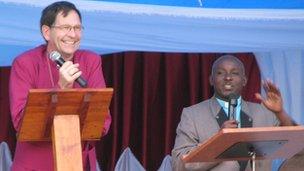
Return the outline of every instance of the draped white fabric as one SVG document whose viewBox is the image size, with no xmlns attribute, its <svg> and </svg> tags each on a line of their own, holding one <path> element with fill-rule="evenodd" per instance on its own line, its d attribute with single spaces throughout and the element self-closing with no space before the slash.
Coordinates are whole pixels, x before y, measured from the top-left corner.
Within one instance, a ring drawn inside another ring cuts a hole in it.
<svg viewBox="0 0 304 171">
<path fill-rule="evenodd" d="M 172 157 L 170 155 L 166 155 L 162 162 L 160 167 L 159 167 L 157 171 L 170 171 L 174 170 L 172 168 Z"/>
<path fill-rule="evenodd" d="M 293 119 L 299 123 L 304 123 L 304 115 L 301 109 L 302 109 L 304 100 L 304 55 L 303 51 L 280 51 L 259 53 L 255 53 L 260 68 L 262 72 L 262 79 L 270 79 L 274 81 L 278 85 L 281 90 L 285 103 L 285 108 L 293 118 Z"/>
<path fill-rule="evenodd" d="M 301 111 L 301 107 L 304 106 L 304 87 L 303 82 L 304 54 L 304 9 L 295 10 L 273 9 L 209 9 L 189 7 L 181 7 L 104 2 L 100 1 L 73 1 L 83 14 L 83 24 L 85 28 L 83 38 L 82 47 L 91 49 L 102 54 L 119 51 L 148 51 L 171 52 L 255 52 L 263 77 L 272 79 L 281 88 L 287 112 L 299 123 L 304 123 L 304 115 Z M 9 66 L 15 56 L 25 50 L 44 42 L 39 32 L 39 22 L 41 9 L 54 0 L 36 0 L 0 0 L 0 66 Z"/>
<path fill-rule="evenodd" d="M 9 171 L 11 169 L 12 161 L 11 153 L 9 148 L 6 142 L 1 142 L 0 145 L 0 171 Z"/>
<path fill-rule="evenodd" d="M 145 171 L 145 170 L 138 160 L 136 158 L 132 152 L 129 147 L 127 147 L 120 156 L 119 159 L 116 164 L 115 167 L 114 171 Z"/>
<path fill-rule="evenodd" d="M 75 1 L 75 4 L 79 7 L 83 14 L 84 36 L 82 47 L 91 49 L 101 53 L 107 53 L 115 51 L 129 51 L 133 50 L 142 51 L 183 52 L 263 52 L 281 50 L 297 50 L 304 47 L 304 10 L 290 10 L 274 9 L 270 10 L 260 9 L 210 9 L 183 7 L 149 5 L 129 4 L 94 1 Z M 39 19 L 42 8 L 53 1 L 47 0 L 43 1 L 35 0 L 21 1 L 23 0 L 0 0 L 0 44 L 2 53 L 5 57 L 0 58 L 1 65 L 10 65 L 14 56 L 26 49 L 37 45 L 43 42 L 39 29 Z"/>
</svg>

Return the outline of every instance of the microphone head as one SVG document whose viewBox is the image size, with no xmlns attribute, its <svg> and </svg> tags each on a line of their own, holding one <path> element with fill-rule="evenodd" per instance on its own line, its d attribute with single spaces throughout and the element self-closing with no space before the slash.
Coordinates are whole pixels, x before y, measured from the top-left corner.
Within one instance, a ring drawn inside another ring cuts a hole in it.
<svg viewBox="0 0 304 171">
<path fill-rule="evenodd" d="M 53 61 L 58 61 L 61 56 L 61 54 L 57 51 L 52 51 L 49 56 L 49 58 Z"/>
<path fill-rule="evenodd" d="M 228 96 L 229 100 L 229 105 L 231 105 L 235 107 L 237 106 L 237 103 L 238 95 L 237 95 L 233 93 L 232 93 Z"/>
</svg>

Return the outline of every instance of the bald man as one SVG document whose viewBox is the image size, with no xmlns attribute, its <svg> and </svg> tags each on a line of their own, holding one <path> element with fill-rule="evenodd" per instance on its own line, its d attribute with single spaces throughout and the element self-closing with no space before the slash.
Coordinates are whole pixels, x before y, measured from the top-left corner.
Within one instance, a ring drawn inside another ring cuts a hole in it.
<svg viewBox="0 0 304 171">
<path fill-rule="evenodd" d="M 177 128 L 176 133 L 175 145 L 172 151 L 173 166 L 173 170 L 208 170 L 215 171 L 219 170 L 230 171 L 238 171 L 251 170 L 251 167 L 248 161 L 236 161 L 214 162 L 210 162 L 192 163 L 184 165 L 181 158 L 196 148 L 198 145 L 203 143 L 218 132 L 220 129 L 227 128 L 261 127 L 274 126 L 290 126 L 295 124 L 291 118 L 287 114 L 283 108 L 283 101 L 279 89 L 269 80 L 263 82 L 263 87 L 266 93 L 266 98 L 264 98 L 258 93 L 255 94 L 257 99 L 261 100 L 261 104 L 249 102 L 242 99 L 241 94 L 242 91 L 247 82 L 247 80 L 243 63 L 237 58 L 231 55 L 224 55 L 219 58 L 213 63 L 212 70 L 209 80 L 214 89 L 214 97 L 189 107 L 184 108 L 181 116 L 181 120 Z M 229 100 L 232 95 L 236 98 L 235 117 L 231 119 L 228 115 L 228 106 Z M 257 161 L 256 168 L 258 170 L 271 170 L 271 161 Z"/>
</svg>

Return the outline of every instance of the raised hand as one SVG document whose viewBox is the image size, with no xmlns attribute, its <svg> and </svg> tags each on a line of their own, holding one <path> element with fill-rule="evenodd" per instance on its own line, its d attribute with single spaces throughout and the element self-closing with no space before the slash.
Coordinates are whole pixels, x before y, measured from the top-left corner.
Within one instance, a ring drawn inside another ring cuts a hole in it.
<svg viewBox="0 0 304 171">
<path fill-rule="evenodd" d="M 283 110 L 283 102 L 279 88 L 269 80 L 265 80 L 267 81 L 262 81 L 262 85 L 264 90 L 265 90 L 266 94 L 266 98 L 264 98 L 260 95 L 262 94 L 256 93 L 255 95 L 257 99 L 261 100 L 261 101 L 264 105 L 266 107 L 270 110 L 275 113 L 281 113 Z"/>
</svg>

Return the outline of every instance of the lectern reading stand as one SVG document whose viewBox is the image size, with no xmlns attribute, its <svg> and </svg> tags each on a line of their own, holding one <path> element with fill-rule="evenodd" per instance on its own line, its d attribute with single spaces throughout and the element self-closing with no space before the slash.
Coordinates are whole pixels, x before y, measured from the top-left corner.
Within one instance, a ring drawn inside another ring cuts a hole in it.
<svg viewBox="0 0 304 171">
<path fill-rule="evenodd" d="M 63 90 L 59 89 L 54 90 L 48 89 L 30 89 L 20 130 L 18 136 L 18 141 L 52 141 L 53 145 L 53 153 L 55 165 L 55 169 L 58 171 L 72 170 L 79 171 L 83 171 L 81 141 L 92 140 L 100 140 L 106 116 L 108 115 L 109 107 L 113 92 L 113 88 L 95 89 L 85 88 L 87 89 L 67 89 Z"/>
<path fill-rule="evenodd" d="M 244 160 L 252 160 L 253 158 L 259 160 L 268 159 L 285 158 L 289 158 L 304 149 L 304 127 L 300 126 L 283 126 L 279 127 L 267 127 L 245 128 L 227 128 L 222 130 L 191 152 L 187 156 L 182 159 L 184 163 L 199 162 L 219 162 L 223 161 Z"/>
</svg>

